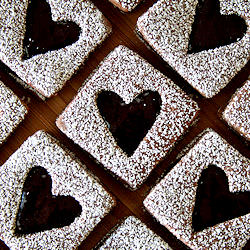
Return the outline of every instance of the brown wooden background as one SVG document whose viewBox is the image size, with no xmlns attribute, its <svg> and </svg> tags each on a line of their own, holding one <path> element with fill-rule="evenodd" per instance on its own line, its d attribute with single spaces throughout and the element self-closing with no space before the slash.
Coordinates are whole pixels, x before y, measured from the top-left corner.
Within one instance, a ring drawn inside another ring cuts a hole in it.
<svg viewBox="0 0 250 250">
<path fill-rule="evenodd" d="M 113 32 L 109 38 L 91 54 L 88 60 L 57 95 L 45 101 L 43 101 L 32 92 L 23 88 L 10 74 L 10 70 L 0 62 L 0 79 L 16 93 L 19 97 L 24 99 L 29 109 L 29 112 L 24 121 L 0 148 L 0 165 L 2 165 L 8 158 L 24 141 L 29 136 L 41 129 L 45 130 L 58 139 L 72 151 L 100 180 L 108 191 L 116 197 L 117 201 L 117 206 L 100 223 L 81 245 L 78 249 L 91 249 L 123 218 L 129 215 L 134 215 L 139 218 L 151 228 L 155 232 L 159 235 L 175 249 L 186 249 L 183 243 L 178 240 L 166 229 L 157 222 L 150 214 L 145 211 L 142 203 L 145 197 L 150 190 L 157 182 L 164 175 L 173 167 L 173 163 L 176 159 L 178 153 L 200 133 L 206 128 L 212 128 L 243 154 L 249 156 L 248 143 L 235 132 L 228 127 L 220 118 L 220 113 L 223 109 L 237 88 L 241 87 L 243 83 L 248 77 L 250 70 L 250 63 L 217 95 L 213 98 L 209 99 L 205 99 L 196 91 L 156 54 L 139 39 L 135 31 L 137 19 L 157 0 L 145 0 L 131 13 L 126 14 L 121 12 L 106 0 L 92 0 L 96 6 L 100 9 L 112 25 Z M 135 51 L 149 62 L 157 69 L 170 78 L 197 102 L 201 110 L 199 120 L 196 125 L 189 130 L 166 157 L 152 172 L 146 182 L 136 191 L 131 191 L 107 172 L 101 165 L 97 165 L 91 156 L 75 144 L 57 129 L 54 121 L 76 94 L 79 88 L 90 73 L 94 70 L 107 54 L 120 44 L 122 44 Z M 4 244 L 0 242 L 0 249 L 8 249 Z"/>
</svg>

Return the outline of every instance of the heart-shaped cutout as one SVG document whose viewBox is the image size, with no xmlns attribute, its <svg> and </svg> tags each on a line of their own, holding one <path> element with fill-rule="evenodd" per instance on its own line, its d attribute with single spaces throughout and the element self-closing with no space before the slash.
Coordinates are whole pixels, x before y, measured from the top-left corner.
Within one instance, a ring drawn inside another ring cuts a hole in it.
<svg viewBox="0 0 250 250">
<path fill-rule="evenodd" d="M 28 6 L 26 20 L 26 30 L 24 39 L 23 44 L 23 52 L 22 59 L 25 60 L 30 58 L 34 56 L 34 55 L 46 53 L 46 52 L 63 48 L 75 42 L 79 39 L 80 32 L 81 30 L 79 26 L 73 22 L 69 21 L 61 22 L 54 22 L 51 17 L 51 10 L 49 4 L 44 0 L 30 0 Z"/>
<path fill-rule="evenodd" d="M 141 94 L 136 97 L 130 104 L 126 104 L 118 95 L 113 92 L 109 91 L 102 91 L 97 98 L 97 106 L 109 129 L 116 141 L 118 146 L 125 152 L 126 152 L 128 156 L 132 155 L 140 143 L 146 135 L 148 131 L 152 126 L 156 119 L 157 115 L 160 111 L 161 107 L 161 98 L 158 92 L 152 91 L 145 91 Z"/>
<path fill-rule="evenodd" d="M 242 216 L 250 212 L 250 192 L 245 192 L 233 193 L 229 191 L 228 184 L 228 179 L 224 171 L 216 166 L 211 165 L 203 171 L 199 180 L 197 189 L 195 206 L 193 211 L 192 220 L 192 226 L 195 232 L 199 232 L 206 228 L 211 227 L 219 223 Z"/>
<path fill-rule="evenodd" d="M 243 37 L 247 30 L 247 26 L 244 20 L 239 16 L 235 14 L 227 15 L 220 15 L 220 5 L 219 0 L 199 0 L 196 10 L 196 13 L 190 36 L 189 42 L 188 53 L 196 53 L 204 50 L 213 49 L 222 46 L 230 44 L 237 41 Z"/>
<path fill-rule="evenodd" d="M 41 167 L 33 167 L 28 174 L 23 187 L 22 197 L 16 219 L 16 225 L 15 234 L 25 234 L 39 232 L 52 229 L 53 228 L 58 228 L 69 225 L 74 221 L 76 217 L 80 216 L 82 209 L 78 202 L 73 197 L 67 196 L 52 196 L 51 191 L 52 182 L 50 177 L 45 169 Z"/>
</svg>

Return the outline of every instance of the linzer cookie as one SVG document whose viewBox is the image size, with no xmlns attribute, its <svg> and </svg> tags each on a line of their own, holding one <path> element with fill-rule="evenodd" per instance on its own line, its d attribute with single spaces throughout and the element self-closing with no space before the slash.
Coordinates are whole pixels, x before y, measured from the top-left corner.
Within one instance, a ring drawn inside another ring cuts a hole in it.
<svg viewBox="0 0 250 250">
<path fill-rule="evenodd" d="M 247 80 L 243 87 L 241 88 L 235 93 L 224 111 L 222 116 L 225 121 L 234 129 L 248 140 L 250 140 L 250 80 Z"/>
<path fill-rule="evenodd" d="M 138 219 L 133 216 L 129 216 L 123 223 L 117 227 L 115 231 L 111 233 L 111 234 L 98 249 L 136 249 L 162 249 L 169 250 L 171 249 L 167 243 L 165 242 L 157 235 Z"/>
<path fill-rule="evenodd" d="M 53 95 L 62 88 L 65 83 L 86 59 L 91 51 L 107 37 L 111 30 L 111 28 L 107 21 L 96 7 L 89 1 L 80 1 L 74 0 L 70 1 L 44 0 L 20 0 L 16 1 L 2 0 L 0 7 L 0 14 L 1 18 L 0 27 L 0 59 L 25 82 L 25 84 L 45 97 L 49 97 Z"/>
<path fill-rule="evenodd" d="M 144 205 L 149 212 L 163 225 L 179 239 L 193 249 L 240 249 L 246 244 L 250 237 L 250 165 L 250 161 L 242 155 L 217 134 L 211 130 L 207 130 L 203 135 L 188 152 L 155 188 L 154 187 L 144 201 Z"/>
<path fill-rule="evenodd" d="M 208 0 L 180 1 L 160 0 L 138 19 L 137 25 L 139 33 L 145 41 L 149 43 L 152 48 L 190 84 L 205 97 L 209 98 L 215 95 L 228 84 L 231 79 L 244 67 L 248 60 L 250 55 L 250 45 L 249 40 L 250 6 L 248 1 L 237 0 L 233 1 L 215 0 Z"/>
<path fill-rule="evenodd" d="M 100 221 L 111 209 L 115 203 L 113 199 L 87 170 L 67 149 L 63 149 L 54 138 L 42 131 L 39 131 L 27 139 L 23 144 L 6 162 L 0 169 L 0 198 L 0 238 L 12 249 L 22 249 L 23 247 L 31 249 L 75 249 L 87 236 Z"/>
<path fill-rule="evenodd" d="M 112 3 L 117 7 L 123 11 L 126 12 L 132 11 L 141 1 L 142 0 L 108 0 Z"/>
<path fill-rule="evenodd" d="M 27 113 L 27 109 L 26 108 L 15 94 L 0 81 L 0 144 L 2 144 L 6 139 L 14 130 L 24 118 Z"/>
<path fill-rule="evenodd" d="M 137 188 L 147 177 L 156 165 L 166 154 L 172 148 L 175 143 L 195 120 L 198 114 L 198 108 L 197 104 L 184 94 L 182 90 L 135 53 L 124 46 L 119 46 L 112 52 L 107 57 L 93 74 L 84 84 L 77 95 L 64 111 L 58 118 L 56 122 L 57 126 L 70 138 L 93 156 L 109 170 L 121 179 L 133 189 Z"/>
</svg>

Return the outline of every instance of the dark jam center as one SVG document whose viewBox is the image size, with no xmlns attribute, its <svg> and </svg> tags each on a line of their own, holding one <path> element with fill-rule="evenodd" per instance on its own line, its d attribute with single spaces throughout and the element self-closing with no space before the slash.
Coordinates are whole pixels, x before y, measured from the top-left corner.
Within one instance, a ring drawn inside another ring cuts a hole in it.
<svg viewBox="0 0 250 250">
<path fill-rule="evenodd" d="M 73 22 L 68 21 L 62 22 L 54 22 L 51 17 L 51 10 L 49 4 L 44 0 L 30 0 L 28 6 L 26 20 L 26 30 L 25 37 L 23 43 L 23 55 L 22 59 L 29 59 L 35 55 L 45 53 L 49 51 L 56 50 L 67 46 L 75 42 L 79 39 L 80 31 L 81 31 L 78 25 Z"/>
<path fill-rule="evenodd" d="M 195 232 L 200 231 L 204 229 L 237 217 L 242 216 L 250 212 L 250 192 L 245 192 L 233 193 L 229 191 L 228 184 L 228 180 L 225 172 L 221 169 L 212 165 L 203 171 L 199 180 L 198 185 L 196 196 L 196 200 L 194 209 L 192 217 L 192 225 Z"/>
<path fill-rule="evenodd" d="M 194 53 L 199 52 L 205 50 L 212 49 L 235 42 L 243 37 L 247 30 L 247 26 L 244 20 L 239 16 L 235 14 L 227 15 L 220 15 L 220 4 L 219 0 L 199 0 L 196 10 L 196 13 L 192 27 L 192 31 L 190 36 L 188 53 Z"/>
<path fill-rule="evenodd" d="M 160 111 L 161 107 L 161 100 L 160 96 L 158 92 L 150 91 L 146 91 L 141 94 L 134 99 L 132 103 L 126 105 L 123 100 L 119 96 L 113 92 L 107 91 L 102 91 L 98 96 L 97 101 L 97 105 L 99 109 L 100 113 L 104 119 L 110 131 L 114 137 L 119 147 L 130 156 L 132 155 L 140 143 L 146 135 L 148 131 L 152 126 L 156 119 L 157 115 Z"/>
<path fill-rule="evenodd" d="M 24 183 L 22 195 L 20 204 L 16 220 L 16 225 L 15 234 L 25 234 L 38 232 L 55 228 L 63 227 L 72 223 L 76 217 L 80 216 L 82 209 L 78 202 L 73 198 L 69 196 L 53 196 L 51 193 L 51 178 L 45 169 L 41 167 L 33 167 L 30 171 Z"/>
</svg>

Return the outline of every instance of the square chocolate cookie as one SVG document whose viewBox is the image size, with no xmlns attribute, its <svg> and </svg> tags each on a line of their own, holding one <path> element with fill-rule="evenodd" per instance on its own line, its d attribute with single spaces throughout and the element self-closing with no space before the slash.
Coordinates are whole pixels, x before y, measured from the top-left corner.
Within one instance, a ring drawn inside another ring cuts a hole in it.
<svg viewBox="0 0 250 250">
<path fill-rule="evenodd" d="M 27 110 L 25 106 L 13 92 L 0 81 L 0 143 L 1 145 L 14 130 L 24 118 L 27 113 Z"/>
<path fill-rule="evenodd" d="M 63 149 L 55 139 L 43 131 L 39 131 L 26 140 L 22 145 L 0 168 L 0 238 L 12 249 L 21 249 L 24 247 L 30 249 L 74 249 L 80 244 L 107 213 L 111 210 L 115 203 L 113 199 L 85 167 L 67 149 Z"/>
<path fill-rule="evenodd" d="M 245 137 L 249 142 L 250 138 L 250 80 L 247 80 L 245 84 L 234 94 L 232 98 L 229 102 L 222 115 L 223 119 L 234 129 L 240 134 Z"/>
<path fill-rule="evenodd" d="M 225 87 L 234 76 L 245 66 L 249 59 L 250 53 L 250 29 L 249 25 L 250 21 L 250 8 L 249 1 L 236 0 L 232 1 L 218 0 L 202 0 L 186 1 L 180 0 L 176 1 L 166 0 L 160 0 L 138 19 L 137 26 L 139 32 L 143 39 L 171 66 L 190 84 L 205 97 L 210 98 L 217 94 L 221 89 Z"/>
<path fill-rule="evenodd" d="M 148 63 L 134 52 L 123 46 L 119 46 L 114 51 L 109 54 L 99 67 L 85 83 L 77 95 L 56 121 L 57 126 L 70 138 L 93 156 L 109 170 L 121 179 L 133 189 L 138 188 L 147 177 L 155 166 L 166 155 L 176 142 L 196 119 L 198 114 L 198 105 L 192 100 L 178 87 L 169 79 L 155 69 Z"/>
<path fill-rule="evenodd" d="M 111 233 L 110 235 L 98 249 L 102 250 L 107 249 L 111 250 L 122 249 L 126 250 L 137 249 L 162 249 L 169 250 L 171 249 L 168 244 L 152 231 L 143 223 L 140 220 L 133 216 L 130 216 Z"/>
<path fill-rule="evenodd" d="M 149 212 L 163 225 L 177 237 L 192 249 L 241 249 L 247 242 L 250 238 L 250 161 L 230 145 L 216 133 L 211 130 L 207 130 L 188 152 L 166 176 L 161 182 L 154 187 L 144 201 L 144 205 Z"/>
<path fill-rule="evenodd" d="M 49 97 L 53 95 L 62 88 L 65 83 L 86 59 L 91 51 L 106 38 L 111 31 L 111 28 L 108 22 L 97 8 L 88 0 L 84 1 L 72 0 L 63 1 L 51 0 L 2 0 L 0 6 L 0 15 L 1 19 L 0 26 L 0 59 L 25 82 L 25 85 L 31 87 L 32 89 L 45 97 Z"/>
</svg>

